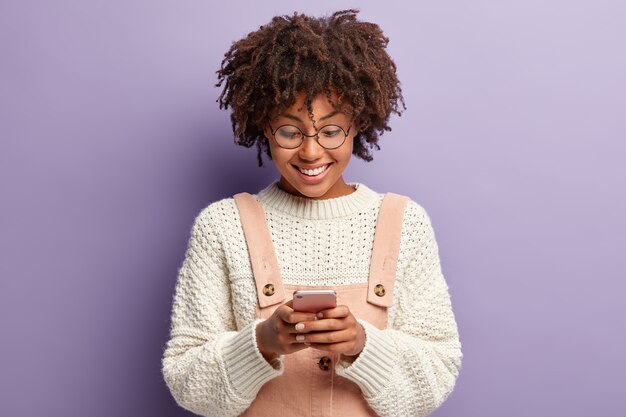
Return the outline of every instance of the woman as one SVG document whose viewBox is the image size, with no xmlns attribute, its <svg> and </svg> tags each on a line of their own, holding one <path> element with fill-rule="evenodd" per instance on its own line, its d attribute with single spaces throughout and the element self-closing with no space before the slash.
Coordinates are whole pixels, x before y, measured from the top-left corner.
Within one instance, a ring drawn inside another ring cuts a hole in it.
<svg viewBox="0 0 626 417">
<path fill-rule="evenodd" d="M 171 334 L 163 356 L 163 376 L 178 405 L 205 416 L 425 416 L 444 402 L 452 390 L 460 371 L 462 352 L 447 285 L 441 271 L 436 240 L 427 212 L 416 202 L 394 193 L 380 194 L 360 183 L 347 183 L 342 175 L 353 154 L 368 161 L 393 112 L 400 114 L 402 95 L 394 64 L 385 50 L 388 40 L 376 24 L 358 21 L 354 10 L 346 10 L 321 19 L 303 15 L 279 16 L 231 46 L 218 72 L 221 108 L 232 108 L 231 120 L 238 144 L 249 147 L 257 144 L 259 165 L 264 151 L 276 166 L 281 178 L 254 195 L 244 193 L 209 204 L 195 219 L 187 252 L 179 273 L 173 305 Z M 312 288 L 336 290 L 337 306 L 316 314 L 294 311 L 291 296 L 293 291 Z"/>
</svg>

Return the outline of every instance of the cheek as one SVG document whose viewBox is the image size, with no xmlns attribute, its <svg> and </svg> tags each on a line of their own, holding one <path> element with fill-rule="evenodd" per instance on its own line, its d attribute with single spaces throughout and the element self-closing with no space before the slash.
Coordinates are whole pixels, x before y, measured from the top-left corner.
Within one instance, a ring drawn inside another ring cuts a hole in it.
<svg viewBox="0 0 626 417">
<path fill-rule="evenodd" d="M 271 155 L 273 160 L 280 158 L 280 151 L 281 149 L 276 146 L 271 140 L 267 139 L 267 146 Z"/>
<path fill-rule="evenodd" d="M 343 148 L 341 153 L 340 155 L 341 161 L 342 163 L 347 165 L 349 162 L 352 156 L 353 148 L 353 143 L 351 139 L 348 143 L 347 141 L 345 148 Z"/>
<path fill-rule="evenodd" d="M 272 159 L 281 169 L 291 160 L 293 152 L 284 149 L 276 146 L 270 146 L 270 151 L 272 155 Z"/>
</svg>

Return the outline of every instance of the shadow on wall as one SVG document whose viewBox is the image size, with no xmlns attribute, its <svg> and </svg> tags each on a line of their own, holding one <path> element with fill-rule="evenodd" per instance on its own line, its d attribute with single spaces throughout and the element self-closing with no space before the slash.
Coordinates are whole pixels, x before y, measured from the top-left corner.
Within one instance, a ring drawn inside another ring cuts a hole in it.
<svg viewBox="0 0 626 417">
<path fill-rule="evenodd" d="M 256 147 L 247 148 L 233 144 L 232 133 L 228 127 L 223 126 L 209 135 L 204 134 L 204 127 L 191 141 L 192 149 L 186 151 L 185 164 L 180 169 L 186 189 L 180 194 L 186 201 L 181 205 L 194 208 L 193 215 L 199 214 L 200 210 L 209 204 L 224 198 L 228 198 L 240 192 L 256 193 L 280 177 L 271 161 L 267 155 L 263 155 L 264 167 L 258 167 Z M 172 297 L 174 293 L 175 280 L 189 236 L 189 230 L 184 230 L 177 226 L 176 237 L 185 236 L 177 245 L 178 249 L 168 244 L 168 252 L 160 259 L 168 259 L 159 266 L 156 279 L 164 284 L 158 290 L 154 306 L 156 310 L 151 314 L 150 323 L 145 324 L 155 326 L 148 337 L 153 341 L 149 344 L 153 350 L 147 363 L 145 371 L 152 383 L 151 388 L 143 387 L 146 391 L 145 395 L 151 398 L 150 408 L 154 411 L 158 410 L 156 415 L 169 416 L 188 416 L 195 415 L 177 406 L 167 388 L 160 372 L 162 354 L 169 336 L 169 329 Z M 179 219 L 179 224 L 186 222 Z"/>
<path fill-rule="evenodd" d="M 263 166 L 259 168 L 257 160 L 257 150 L 256 146 L 249 148 L 236 145 L 231 140 L 228 148 L 221 148 L 216 152 L 212 153 L 207 159 L 208 172 L 206 178 L 210 178 L 207 193 L 215 198 L 211 201 L 232 196 L 237 193 L 245 191 L 251 193 L 256 193 L 278 179 L 279 175 L 272 162 L 267 155 L 263 154 Z M 226 138 L 223 143 L 229 143 Z"/>
</svg>

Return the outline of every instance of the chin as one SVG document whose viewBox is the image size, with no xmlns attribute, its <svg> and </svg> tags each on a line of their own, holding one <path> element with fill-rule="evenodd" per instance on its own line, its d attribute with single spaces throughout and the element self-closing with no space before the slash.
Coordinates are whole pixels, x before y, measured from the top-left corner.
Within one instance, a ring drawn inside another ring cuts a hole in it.
<svg viewBox="0 0 626 417">
<path fill-rule="evenodd" d="M 293 186 L 293 183 L 290 185 L 300 194 L 305 197 L 310 198 L 319 198 L 327 194 L 331 187 L 323 184 L 318 184 L 306 186 L 301 185 L 297 187 Z"/>
<path fill-rule="evenodd" d="M 311 188 L 307 188 L 305 189 L 297 189 L 298 192 L 304 196 L 310 198 L 319 198 L 325 195 L 328 191 L 329 190 L 324 188 L 316 189 L 312 190 Z"/>
<path fill-rule="evenodd" d="M 304 195 L 307 197 L 313 199 L 319 199 L 324 196 L 327 192 L 327 190 L 324 191 L 319 193 L 310 193 Z"/>
</svg>

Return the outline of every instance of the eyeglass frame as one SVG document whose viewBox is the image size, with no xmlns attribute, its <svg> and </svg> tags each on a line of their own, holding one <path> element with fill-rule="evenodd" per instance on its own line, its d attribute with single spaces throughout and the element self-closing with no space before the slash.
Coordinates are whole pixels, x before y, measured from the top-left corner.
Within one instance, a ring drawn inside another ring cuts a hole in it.
<svg viewBox="0 0 626 417">
<path fill-rule="evenodd" d="M 349 134 L 352 125 L 351 124 L 347 131 L 340 126 L 336 124 L 332 123 L 327 124 L 317 129 L 316 133 L 312 135 L 306 135 L 298 126 L 291 124 L 283 124 L 277 127 L 276 130 L 273 129 L 268 119 L 267 122 L 268 125 L 273 138 L 278 146 L 284 149 L 295 149 L 299 148 L 307 137 L 315 137 L 316 142 L 323 148 L 327 150 L 332 150 L 337 149 L 342 146 L 345 142 Z M 281 145 L 276 138 L 275 134 L 280 128 L 285 126 L 291 126 L 296 128 L 301 133 L 302 137 L 300 144 L 292 148 L 288 148 Z M 340 145 L 332 148 L 328 148 L 323 145 L 319 142 L 319 131 L 329 126 L 335 126 L 341 129 L 344 134 L 344 138 Z"/>
</svg>

